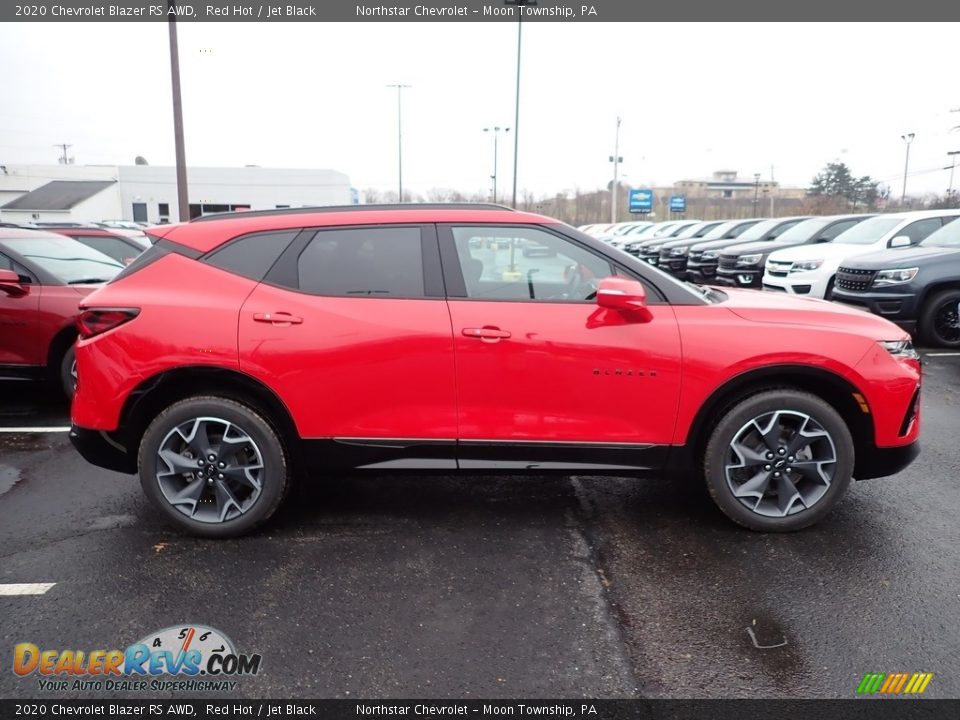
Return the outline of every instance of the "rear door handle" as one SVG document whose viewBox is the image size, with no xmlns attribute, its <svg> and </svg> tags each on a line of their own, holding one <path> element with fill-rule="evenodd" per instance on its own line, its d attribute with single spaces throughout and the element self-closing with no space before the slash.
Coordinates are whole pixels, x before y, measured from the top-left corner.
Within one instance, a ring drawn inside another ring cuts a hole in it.
<svg viewBox="0 0 960 720">
<path fill-rule="evenodd" d="M 461 334 L 465 337 L 477 339 L 487 342 L 494 342 L 511 337 L 511 333 L 492 326 L 485 326 L 481 328 L 464 328 Z"/>
<path fill-rule="evenodd" d="M 294 324 L 300 324 L 304 321 L 302 317 L 295 316 L 289 313 L 280 311 L 282 312 L 264 313 L 255 313 L 253 316 L 253 321 L 273 324 L 282 326 Z"/>
</svg>

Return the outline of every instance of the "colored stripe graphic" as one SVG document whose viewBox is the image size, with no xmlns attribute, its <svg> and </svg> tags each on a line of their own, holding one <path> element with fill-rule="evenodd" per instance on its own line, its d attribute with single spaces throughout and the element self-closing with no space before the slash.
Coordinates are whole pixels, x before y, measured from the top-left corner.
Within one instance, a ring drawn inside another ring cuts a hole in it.
<svg viewBox="0 0 960 720">
<path fill-rule="evenodd" d="M 933 673 L 866 673 L 861 680 L 856 690 L 856 694 L 881 694 L 890 695 L 907 694 L 918 695 L 923 693 L 933 678 Z"/>
</svg>

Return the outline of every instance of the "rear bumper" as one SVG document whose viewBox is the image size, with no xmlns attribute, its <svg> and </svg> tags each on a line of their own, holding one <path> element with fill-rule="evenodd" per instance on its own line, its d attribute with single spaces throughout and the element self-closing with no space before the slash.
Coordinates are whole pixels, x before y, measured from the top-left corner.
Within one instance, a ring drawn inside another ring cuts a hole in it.
<svg viewBox="0 0 960 720">
<path fill-rule="evenodd" d="M 866 452 L 861 452 L 857 457 L 853 475 L 855 479 L 862 480 L 885 477 L 896 474 L 904 469 L 916 459 L 920 452 L 920 444 L 918 440 L 910 444 L 902 446 L 882 448 L 872 447 Z"/>
<path fill-rule="evenodd" d="M 99 467 L 117 472 L 132 474 L 137 473 L 137 461 L 119 445 L 110 440 L 105 432 L 83 428 L 73 425 L 69 434 L 70 441 L 83 458 L 92 464 Z"/>
</svg>

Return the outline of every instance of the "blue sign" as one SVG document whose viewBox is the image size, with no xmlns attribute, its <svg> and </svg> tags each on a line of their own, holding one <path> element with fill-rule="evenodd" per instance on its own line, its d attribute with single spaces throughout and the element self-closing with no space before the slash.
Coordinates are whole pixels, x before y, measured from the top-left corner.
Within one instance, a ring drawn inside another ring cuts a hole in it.
<svg viewBox="0 0 960 720">
<path fill-rule="evenodd" d="M 672 212 L 677 212 L 682 213 L 686 212 L 686 197 L 683 195 L 677 195 L 669 197 L 669 210 Z"/>
<path fill-rule="evenodd" d="M 631 189 L 629 192 L 629 211 L 632 213 L 651 213 L 653 205 L 653 191 L 649 189 Z"/>
</svg>

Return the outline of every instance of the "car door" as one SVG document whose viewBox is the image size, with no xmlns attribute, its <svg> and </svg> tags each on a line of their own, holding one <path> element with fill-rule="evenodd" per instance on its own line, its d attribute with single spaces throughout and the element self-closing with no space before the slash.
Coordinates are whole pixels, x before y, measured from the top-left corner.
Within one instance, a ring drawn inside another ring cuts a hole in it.
<svg viewBox="0 0 960 720">
<path fill-rule="evenodd" d="M 39 322 L 39 300 L 42 288 L 26 272 L 24 268 L 0 252 L 0 269 L 11 270 L 19 274 L 23 283 L 23 293 L 0 290 L 0 365 L 40 365 L 45 361 L 45 348 L 41 348 L 37 336 L 37 326 Z"/>
<path fill-rule="evenodd" d="M 240 369 L 264 379 L 290 410 L 301 437 L 314 442 L 326 465 L 455 468 L 456 409 L 452 331 L 443 292 L 435 230 L 431 224 L 368 227 L 336 227 L 303 232 L 291 243 L 242 306 L 239 328 Z"/>
<path fill-rule="evenodd" d="M 605 256 L 547 226 L 440 225 L 439 235 L 454 336 L 460 439 L 458 455 L 461 468 L 551 469 L 556 468 L 658 467 L 673 431 L 680 387 L 680 340 L 673 308 L 648 289 L 652 319 L 647 323 L 597 307 L 594 298 L 598 281 L 618 271 Z M 502 249 L 490 239 L 509 238 L 509 247 Z"/>
</svg>

